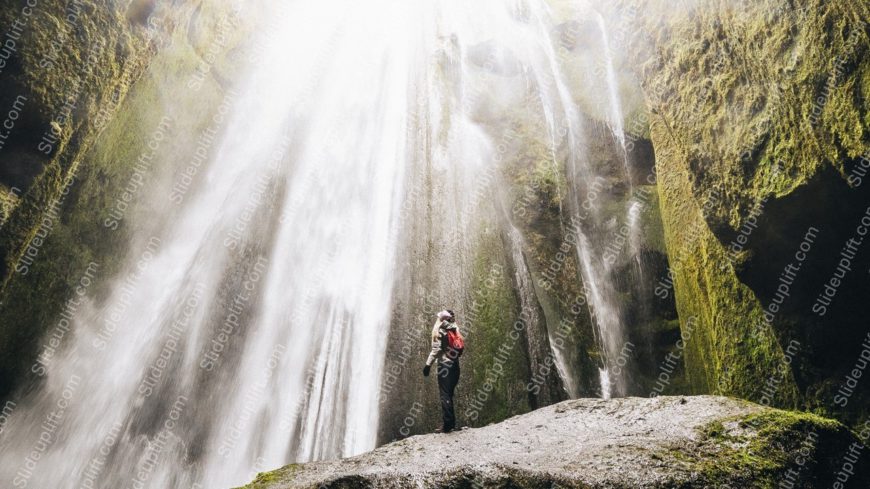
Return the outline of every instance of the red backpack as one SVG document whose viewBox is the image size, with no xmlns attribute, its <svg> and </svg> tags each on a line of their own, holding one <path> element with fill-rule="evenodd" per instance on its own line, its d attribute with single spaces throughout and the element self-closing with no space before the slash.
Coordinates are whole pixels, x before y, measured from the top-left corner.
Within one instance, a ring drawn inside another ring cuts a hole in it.
<svg viewBox="0 0 870 489">
<path fill-rule="evenodd" d="M 459 332 L 456 328 L 446 330 L 448 343 L 449 348 L 455 351 L 457 359 L 463 352 L 464 348 L 464 341 Z"/>
</svg>

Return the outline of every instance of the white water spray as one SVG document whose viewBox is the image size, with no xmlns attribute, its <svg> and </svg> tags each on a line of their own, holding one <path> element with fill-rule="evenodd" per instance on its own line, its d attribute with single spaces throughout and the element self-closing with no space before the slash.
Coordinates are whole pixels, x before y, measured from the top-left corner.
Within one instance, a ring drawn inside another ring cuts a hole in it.
<svg viewBox="0 0 870 489">
<path fill-rule="evenodd" d="M 413 169 L 430 164 L 456 182 L 470 182 L 503 155 L 479 124 L 487 99 L 471 100 L 472 85 L 491 82 L 493 91 L 525 97 L 530 88 L 540 91 L 534 108 L 547 122 L 552 168 L 570 167 L 572 185 L 596 175 L 582 145 L 588 137 L 550 35 L 551 19 L 542 2 L 419 2 L 381 1 L 359 3 L 344 1 L 293 3 L 275 17 L 276 30 L 263 33 L 261 60 L 238 84 L 239 99 L 201 185 L 167 218 L 156 235 L 135 234 L 125 266 L 108 298 L 89 298 L 74 319 L 75 334 L 51 366 L 44 383 L 23 399 L 8 423 L 0 452 L 0 480 L 16 487 L 71 488 L 81 485 L 104 488 L 227 487 L 247 483 L 256 472 L 292 462 L 352 455 L 375 447 L 378 424 L 378 399 L 401 233 L 401 210 Z M 601 245 L 583 234 L 576 246 L 605 357 L 619 351 L 623 333 L 607 270 L 601 267 Z M 462 231 L 472 226 L 462 206 L 472 200 L 461 192 L 450 217 Z M 468 47 L 495 46 L 489 64 L 468 61 Z M 603 372 L 600 380 L 606 396 L 624 393 L 624 382 Z M 575 376 L 557 353 L 561 376 Z M 521 240 L 514 234 L 516 260 L 522 260 Z M 613 122 L 621 121 L 618 105 L 613 104 Z"/>
</svg>

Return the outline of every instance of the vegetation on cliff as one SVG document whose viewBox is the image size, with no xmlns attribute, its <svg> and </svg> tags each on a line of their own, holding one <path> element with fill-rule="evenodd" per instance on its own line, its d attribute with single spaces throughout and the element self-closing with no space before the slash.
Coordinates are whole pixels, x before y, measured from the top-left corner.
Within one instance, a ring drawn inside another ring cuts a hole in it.
<svg viewBox="0 0 870 489">
<path fill-rule="evenodd" d="M 128 245 L 146 251 L 148 243 L 128 243 L 126 229 L 130 217 L 138 213 L 137 201 L 159 178 L 174 178 L 167 171 L 167 162 L 189 160 L 197 149 L 185 135 L 201 133 L 214 124 L 213 117 L 226 101 L 225 90 L 209 75 L 196 96 L 179 99 L 173 93 L 187 91 L 211 38 L 197 26 L 231 18 L 231 10 L 178 9 L 167 4 L 134 2 L 125 10 L 85 1 L 73 3 L 41 4 L 32 14 L 0 81 L 0 108 L 18 93 L 27 99 L 5 147 L 0 150 L 4 163 L 0 177 L 5 217 L 0 233 L 0 280 L 0 399 L 15 387 L 41 373 L 70 331 L 69 318 L 82 305 L 83 293 L 102 297 L 107 278 L 114 276 Z M 9 5 L 0 9 L 0 24 L 6 25 L 22 17 L 21 10 Z M 225 34 L 229 43 L 221 57 L 233 54 L 230 41 L 242 31 L 238 27 Z M 137 225 L 149 226 L 146 211 Z M 44 340 L 46 333 L 54 336 L 53 341 Z"/>
<path fill-rule="evenodd" d="M 675 295 L 681 323 L 691 337 L 686 352 L 687 371 L 694 392 L 721 392 L 775 405 L 813 407 L 846 420 L 866 416 L 867 387 L 860 388 L 844 411 L 833 399 L 859 357 L 866 328 L 867 252 L 852 261 L 853 272 L 843 279 L 834 304 L 822 315 L 816 302 L 842 257 L 841 250 L 870 204 L 869 195 L 854 174 L 870 147 L 868 63 L 868 5 L 861 2 L 739 2 L 703 1 L 686 10 L 675 10 L 654 2 L 644 9 L 657 15 L 631 18 L 645 36 L 635 41 L 639 70 L 648 102 L 651 138 L 655 149 L 663 222 L 671 268 L 664 292 Z M 691 317 L 698 322 L 691 332 L 686 329 Z M 622 2 L 624 13 L 636 5 Z"/>
<path fill-rule="evenodd" d="M 624 317 L 635 393 L 721 393 L 779 407 L 808 409 L 846 423 L 858 432 L 869 415 L 870 382 L 849 384 L 870 346 L 867 330 L 870 254 L 845 254 L 870 208 L 867 174 L 870 158 L 870 8 L 865 2 L 701 0 L 682 10 L 654 0 L 639 8 L 626 0 L 615 7 L 638 37 L 626 42 L 636 69 L 616 90 L 626 101 L 632 150 L 617 147 L 618 137 L 594 100 L 574 100 L 595 136 L 583 149 L 605 178 L 588 186 L 602 193 L 603 214 L 613 216 L 629 202 L 643 201 L 640 229 L 645 241 L 635 255 L 625 254 L 611 279 L 627 308 Z M 135 1 L 123 10 L 85 0 L 73 3 L 43 4 L 26 15 L 22 1 L 0 8 L 0 27 L 23 25 L 12 54 L 0 67 L 0 119 L 16 122 L 0 143 L 0 400 L 38 373 L 55 351 L 41 343 L 48 333 L 67 335 L 65 316 L 83 288 L 98 306 L 126 254 L 139 254 L 144 244 L 128 242 L 129 216 L 146 228 L 161 226 L 152 214 L 173 212 L 170 195 L 164 207 L 143 209 L 135 203 L 155 183 L 178 182 L 200 148 L 188 136 L 221 129 L 214 118 L 232 98 L 226 73 L 238 55 L 229 45 L 212 45 L 217 30 L 237 41 L 243 35 L 228 11 L 200 2 L 181 7 L 168 2 Z M 517 107 L 480 109 L 473 121 L 496 141 L 508 134 L 511 160 L 494 180 L 507 186 L 504 201 L 476 202 L 486 209 L 471 226 L 455 257 L 438 256 L 439 240 L 451 231 L 440 227 L 437 203 L 423 212 L 420 197 L 412 214 L 427 217 L 412 227 L 408 254 L 393 316 L 389 351 L 425 358 L 434 303 L 464 309 L 470 343 L 457 396 L 462 421 L 477 428 L 573 396 L 597 396 L 601 357 L 574 248 L 576 224 L 568 189 L 575 181 L 562 146 L 553 151 L 545 122 L 527 117 L 538 96 L 522 83 Z M 716 483 L 770 488 L 793 469 L 810 485 L 837 471 L 842 459 L 816 456 L 842 453 L 851 437 L 844 426 L 819 416 L 743 407 L 753 413 L 718 418 L 684 435 L 696 451 L 664 444 L 656 451 L 638 449 L 645 457 L 681 467 L 661 479 L 691 487 Z M 410 361 L 384 396 L 382 441 L 429 431 L 438 420 L 433 386 L 420 383 L 418 364 Z M 463 466 L 446 483 L 461 485 L 482 477 L 494 486 L 529 487 L 578 481 L 493 466 L 494 475 Z M 580 43 L 601 44 L 597 25 L 559 25 L 562 47 L 570 52 Z M 304 465 L 260 476 L 250 487 L 285 487 Z M 426 199 L 441 192 L 439 171 L 427 167 L 419 185 Z M 370 484 L 373 479 L 350 474 L 329 484 Z M 568 82 L 581 83 L 587 75 L 577 66 L 567 66 Z M 618 217 L 595 224 L 602 235 L 623 224 Z M 455 275 L 439 274 L 452 260 L 469 266 Z M 557 350 L 562 358 L 542 369 L 541 353 Z M 471 51 L 483 58 L 492 46 L 485 41 Z M 447 116 L 438 136 L 446 139 L 452 122 Z M 623 157 L 629 158 L 629 179 L 622 178 Z M 523 239 L 498 231 L 517 227 Z M 812 458 L 799 459 L 810 439 Z M 668 382 L 656 384 L 665 367 Z"/>
</svg>

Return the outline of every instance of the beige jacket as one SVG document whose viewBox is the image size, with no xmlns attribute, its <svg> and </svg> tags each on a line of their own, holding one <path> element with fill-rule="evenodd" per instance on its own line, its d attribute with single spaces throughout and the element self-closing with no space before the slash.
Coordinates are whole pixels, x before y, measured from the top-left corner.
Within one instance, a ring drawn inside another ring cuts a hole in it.
<svg viewBox="0 0 870 489">
<path fill-rule="evenodd" d="M 445 355 L 448 348 L 446 330 L 458 330 L 456 323 L 450 323 L 446 321 L 439 320 L 436 321 L 432 331 L 432 348 L 426 362 L 426 366 L 431 366 L 436 360 L 444 364 L 452 364 L 455 360 Z M 442 323 L 446 325 L 442 329 Z"/>
</svg>

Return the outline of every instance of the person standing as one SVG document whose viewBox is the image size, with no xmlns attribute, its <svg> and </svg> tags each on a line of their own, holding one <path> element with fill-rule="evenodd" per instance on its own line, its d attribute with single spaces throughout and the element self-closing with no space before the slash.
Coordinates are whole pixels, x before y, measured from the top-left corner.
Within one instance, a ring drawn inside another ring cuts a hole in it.
<svg viewBox="0 0 870 489">
<path fill-rule="evenodd" d="M 464 339 L 458 329 L 453 311 L 445 310 L 437 313 L 437 320 L 432 331 L 432 348 L 423 370 L 424 376 L 429 376 L 432 364 L 437 360 L 436 374 L 438 378 L 439 394 L 442 411 L 443 424 L 439 432 L 448 433 L 455 429 L 456 423 L 453 398 L 455 389 L 459 381 L 460 371 L 459 359 L 464 349 Z"/>
</svg>

